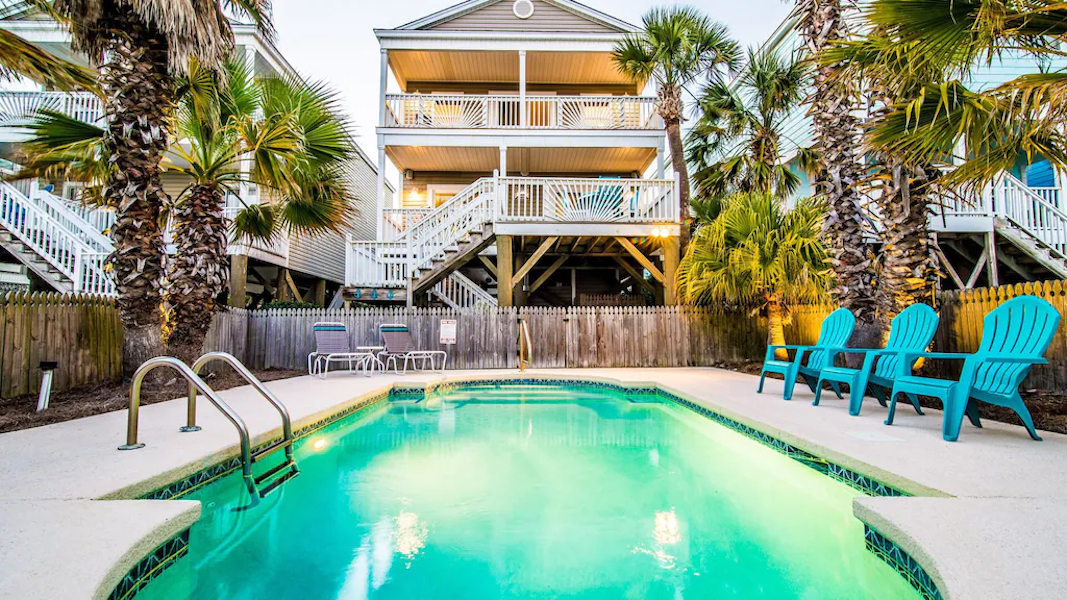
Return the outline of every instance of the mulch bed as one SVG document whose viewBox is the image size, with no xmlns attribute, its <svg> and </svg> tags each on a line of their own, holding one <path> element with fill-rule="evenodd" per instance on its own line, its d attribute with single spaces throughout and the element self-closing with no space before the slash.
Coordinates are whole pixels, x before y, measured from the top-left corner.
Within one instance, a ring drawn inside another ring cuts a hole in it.
<svg viewBox="0 0 1067 600">
<path fill-rule="evenodd" d="M 0 433 L 51 424 L 128 408 L 129 401 L 128 387 L 119 381 L 52 393 L 48 409 L 40 413 L 36 413 L 37 395 L 29 395 L 8 399 L 0 399 Z M 145 384 L 142 389 L 141 404 L 145 405 L 185 396 L 185 379 L 171 379 L 157 384 Z M 245 380 L 228 368 L 225 372 L 208 374 L 204 378 L 214 390 L 219 391 L 248 384 Z M 273 369 L 253 372 L 263 382 L 305 375 L 304 371 Z"/>
</svg>

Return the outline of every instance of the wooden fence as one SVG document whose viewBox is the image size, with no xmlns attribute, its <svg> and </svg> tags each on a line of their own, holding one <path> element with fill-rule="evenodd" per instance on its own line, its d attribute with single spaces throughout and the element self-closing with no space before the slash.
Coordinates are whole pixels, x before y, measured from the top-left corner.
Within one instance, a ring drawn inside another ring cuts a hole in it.
<svg viewBox="0 0 1067 600">
<path fill-rule="evenodd" d="M 449 369 L 517 368 L 518 319 L 527 320 L 533 343 L 534 367 L 643 367 L 714 366 L 763 359 L 767 321 L 761 316 L 701 307 L 613 307 L 501 308 L 460 312 L 445 308 L 279 309 L 253 311 L 233 309 L 215 316 L 204 350 L 229 351 L 253 369 L 278 368 L 305 370 L 307 354 L 314 348 L 312 324 L 317 321 L 341 321 L 348 327 L 353 345 L 377 345 L 379 324 L 391 322 L 407 324 L 419 348 L 449 350 Z M 114 300 L 95 297 L 11 293 L 0 297 L 0 398 L 38 392 L 41 361 L 59 362 L 53 389 L 62 390 L 115 379 L 121 375 L 122 330 Z M 1028 293 L 1046 299 L 1067 317 L 1067 282 L 1058 281 L 942 294 L 940 301 L 941 324 L 934 342 L 935 351 L 972 352 L 978 348 L 984 314 L 1012 297 Z M 1050 364 L 1035 367 L 1025 385 L 1029 388 L 1056 391 L 1067 389 L 1067 318 L 1046 354 Z M 795 344 L 813 343 L 830 306 L 795 307 L 786 328 L 786 341 Z M 438 343 L 441 319 L 457 320 L 457 344 L 446 348 Z M 959 362 L 933 361 L 923 368 L 931 375 L 954 375 Z"/>
<path fill-rule="evenodd" d="M 42 372 L 39 367 L 41 362 L 57 362 L 59 367 L 54 374 L 53 389 L 59 391 L 116 379 L 121 376 L 122 329 L 115 301 L 104 297 L 19 292 L 0 295 L 0 396 L 5 398 L 39 392 Z"/>
</svg>

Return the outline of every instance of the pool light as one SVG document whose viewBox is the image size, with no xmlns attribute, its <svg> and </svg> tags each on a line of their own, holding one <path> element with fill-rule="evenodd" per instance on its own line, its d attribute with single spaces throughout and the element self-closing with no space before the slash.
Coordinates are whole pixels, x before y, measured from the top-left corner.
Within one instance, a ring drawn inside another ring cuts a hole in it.
<svg viewBox="0 0 1067 600">
<path fill-rule="evenodd" d="M 323 438 L 319 438 L 312 443 L 312 448 L 316 450 L 322 450 L 326 445 L 326 440 Z"/>
</svg>

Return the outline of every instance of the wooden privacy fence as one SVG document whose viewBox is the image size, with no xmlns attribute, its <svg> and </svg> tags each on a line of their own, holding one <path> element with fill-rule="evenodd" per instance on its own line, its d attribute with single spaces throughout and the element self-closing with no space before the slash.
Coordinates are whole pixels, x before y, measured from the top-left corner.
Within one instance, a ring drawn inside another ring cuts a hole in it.
<svg viewBox="0 0 1067 600">
<path fill-rule="evenodd" d="M 449 350 L 449 369 L 517 368 L 518 318 L 527 319 L 533 344 L 532 367 L 650 367 L 707 366 L 763 360 L 767 321 L 761 316 L 703 307 L 607 307 L 529 308 L 498 308 L 460 312 L 442 308 L 405 309 L 401 308 L 230 310 L 215 316 L 204 349 L 230 352 L 252 368 L 306 369 L 306 356 L 314 347 L 312 324 L 317 321 L 340 321 L 348 327 L 353 345 L 377 345 L 379 338 L 377 328 L 382 323 L 407 323 L 419 348 Z M 115 379 L 121 375 L 122 330 L 114 299 L 45 294 L 10 293 L 0 297 L 0 398 L 38 392 L 41 376 L 40 361 L 59 362 L 53 389 L 62 390 Z M 1003 302 L 1024 293 L 1042 297 L 1067 316 L 1067 282 L 1056 281 L 941 294 L 940 303 L 941 322 L 933 350 L 948 352 L 973 352 L 981 341 L 983 316 Z M 1067 388 L 1067 318 L 1046 354 L 1050 364 L 1035 366 L 1025 386 L 1058 392 Z M 796 306 L 785 331 L 788 344 L 811 344 L 817 338 L 821 321 L 832 310 L 830 306 Z M 447 347 L 438 344 L 441 319 L 457 320 L 457 344 Z M 955 375 L 959 361 L 930 361 L 923 372 L 937 376 Z"/>
<path fill-rule="evenodd" d="M 4 294 L 0 299 L 0 398 L 39 393 L 41 378 L 40 362 L 58 362 L 53 381 L 53 390 L 60 391 L 119 378 L 122 373 L 122 328 L 114 299 L 96 296 L 77 296 L 21 292 Z"/>
<path fill-rule="evenodd" d="M 699 307 L 588 307 L 532 308 L 497 308 L 463 311 L 442 308 L 279 309 L 258 311 L 232 310 L 216 317 L 204 349 L 229 351 L 253 369 L 272 368 L 305 369 L 307 356 L 314 348 L 312 325 L 319 321 L 343 322 L 348 329 L 352 346 L 379 344 L 378 326 L 383 323 L 405 323 L 419 349 L 449 351 L 448 369 L 517 368 L 519 318 L 527 320 L 533 348 L 532 367 L 654 367 L 701 366 L 760 359 L 764 350 L 765 318 L 731 314 L 716 309 Z M 439 344 L 440 320 L 453 318 L 457 323 L 457 344 L 446 346 Z M 804 323 L 800 317 L 794 323 Z"/>
</svg>

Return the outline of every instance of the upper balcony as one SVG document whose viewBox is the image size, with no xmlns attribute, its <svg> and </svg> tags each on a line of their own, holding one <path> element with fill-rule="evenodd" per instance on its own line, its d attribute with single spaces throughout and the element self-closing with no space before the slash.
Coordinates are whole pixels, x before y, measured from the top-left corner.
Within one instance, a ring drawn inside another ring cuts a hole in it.
<svg viewBox="0 0 1067 600">
<path fill-rule="evenodd" d="M 385 127 L 424 129 L 496 129 L 615 130 L 662 130 L 662 122 L 654 110 L 655 99 L 650 97 L 624 96 L 541 96 L 422 94 L 387 94 L 385 98 Z"/>
</svg>

